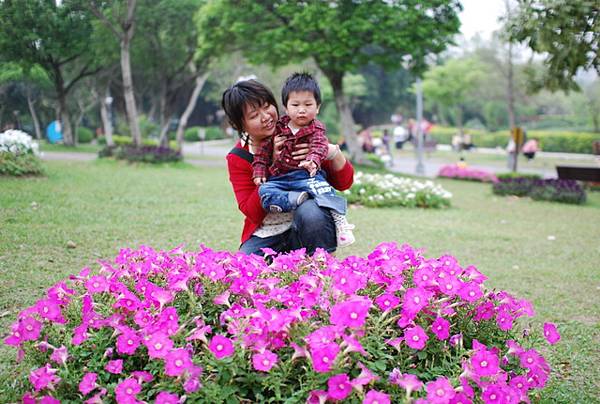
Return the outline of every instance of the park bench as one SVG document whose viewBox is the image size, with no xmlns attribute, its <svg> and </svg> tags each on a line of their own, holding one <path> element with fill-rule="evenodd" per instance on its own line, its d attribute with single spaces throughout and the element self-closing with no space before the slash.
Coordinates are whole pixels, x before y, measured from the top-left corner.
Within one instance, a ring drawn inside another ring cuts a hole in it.
<svg viewBox="0 0 600 404">
<path fill-rule="evenodd" d="M 593 182 L 600 183 L 600 167 L 589 167 L 567 166 L 556 166 L 557 171 L 559 179 L 568 179 Z"/>
</svg>

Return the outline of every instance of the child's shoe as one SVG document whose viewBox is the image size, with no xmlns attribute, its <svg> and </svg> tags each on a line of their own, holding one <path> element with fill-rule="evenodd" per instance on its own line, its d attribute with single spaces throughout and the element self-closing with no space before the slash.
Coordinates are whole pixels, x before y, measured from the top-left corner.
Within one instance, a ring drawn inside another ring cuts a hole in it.
<svg viewBox="0 0 600 404">
<path fill-rule="evenodd" d="M 346 216 L 332 211 L 332 215 L 336 228 L 337 242 L 337 246 L 340 248 L 347 247 L 355 242 L 355 237 L 352 231 L 355 227 L 354 225 L 347 222 Z"/>
<path fill-rule="evenodd" d="M 297 208 L 299 206 L 309 198 L 309 193 L 305 191 L 297 192 L 299 191 L 291 191 L 288 193 L 288 197 L 291 207 L 292 205 L 292 210 Z"/>
</svg>

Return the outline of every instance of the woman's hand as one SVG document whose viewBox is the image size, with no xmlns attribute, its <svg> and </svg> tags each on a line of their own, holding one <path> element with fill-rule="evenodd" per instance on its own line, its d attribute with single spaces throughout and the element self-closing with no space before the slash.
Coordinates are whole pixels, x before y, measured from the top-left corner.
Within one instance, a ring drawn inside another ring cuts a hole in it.
<svg viewBox="0 0 600 404">
<path fill-rule="evenodd" d="M 281 150 L 283 145 L 285 141 L 285 137 L 281 135 L 278 135 L 274 137 L 273 142 L 273 148 L 272 161 L 276 161 L 278 160 L 281 153 Z"/>
<path fill-rule="evenodd" d="M 253 180 L 255 184 L 255 185 L 259 186 L 267 181 L 265 177 L 255 177 Z"/>
</svg>

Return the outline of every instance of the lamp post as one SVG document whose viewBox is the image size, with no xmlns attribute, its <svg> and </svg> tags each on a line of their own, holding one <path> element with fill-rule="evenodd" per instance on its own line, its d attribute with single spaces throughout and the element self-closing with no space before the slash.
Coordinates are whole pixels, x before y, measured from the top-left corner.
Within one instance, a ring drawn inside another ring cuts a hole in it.
<svg viewBox="0 0 600 404">
<path fill-rule="evenodd" d="M 114 100 L 110 95 L 111 94 L 108 94 L 104 101 L 107 107 L 107 113 L 108 117 L 106 125 L 107 125 L 107 128 L 105 128 L 106 132 L 110 133 L 112 136 L 113 130 L 113 125 L 112 120 L 113 122 L 112 111 L 112 104 Z"/>
<path fill-rule="evenodd" d="M 420 77 L 418 77 L 416 83 L 416 98 L 417 138 L 417 146 L 416 151 L 417 157 L 416 174 L 421 176 L 425 176 L 425 172 L 423 160 L 423 149 L 424 143 L 422 126 L 423 110 L 423 99 L 422 82 Z"/>
</svg>

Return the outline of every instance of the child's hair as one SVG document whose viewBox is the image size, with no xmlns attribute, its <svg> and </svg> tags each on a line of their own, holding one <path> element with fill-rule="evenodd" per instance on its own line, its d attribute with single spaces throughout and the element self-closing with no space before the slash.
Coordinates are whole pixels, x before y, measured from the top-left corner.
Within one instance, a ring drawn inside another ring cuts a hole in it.
<svg viewBox="0 0 600 404">
<path fill-rule="evenodd" d="M 286 106 L 291 92 L 296 92 L 307 91 L 313 93 L 317 105 L 321 105 L 321 94 L 319 86 L 316 80 L 308 72 L 302 72 L 300 73 L 295 73 L 286 79 L 282 89 L 282 100 L 284 107 Z"/>
<path fill-rule="evenodd" d="M 224 91 L 222 98 L 222 107 L 225 112 L 232 127 L 241 135 L 243 131 L 244 111 L 245 105 L 249 104 L 256 107 L 260 107 L 266 103 L 274 106 L 278 109 L 277 103 L 273 94 L 264 84 L 252 79 L 238 82 Z"/>
</svg>

